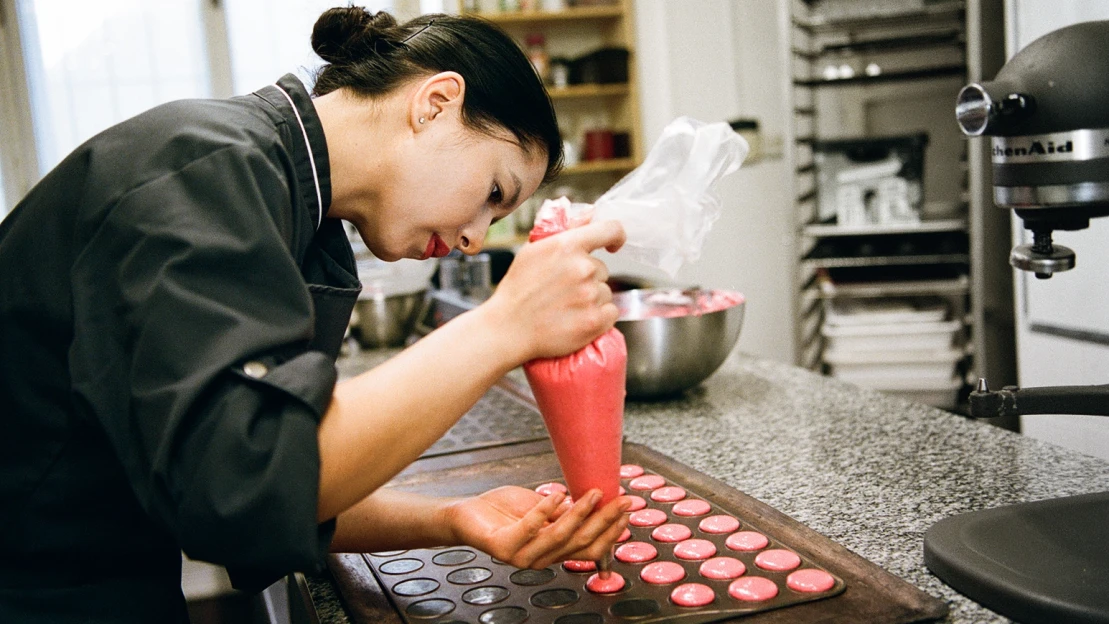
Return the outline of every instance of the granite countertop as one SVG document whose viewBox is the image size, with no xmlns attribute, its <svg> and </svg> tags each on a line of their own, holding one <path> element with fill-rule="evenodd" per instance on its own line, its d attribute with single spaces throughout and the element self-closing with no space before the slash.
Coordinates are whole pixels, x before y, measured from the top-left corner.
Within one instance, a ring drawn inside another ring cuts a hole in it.
<svg viewBox="0 0 1109 624">
<path fill-rule="evenodd" d="M 931 574 L 923 563 L 923 534 L 933 523 L 954 514 L 1018 502 L 1109 490 L 1109 463 L 957 415 L 844 383 L 803 369 L 736 353 L 706 382 L 675 401 L 627 403 L 624 428 L 627 441 L 644 444 L 765 503 L 934 596 L 947 601 L 951 611 L 945 622 L 1005 622 L 1009 621 L 962 596 Z M 333 589 L 324 577 L 308 581 L 321 623 L 349 621 Z M 392 352 L 365 352 L 340 361 L 341 375 L 350 375 L 384 360 Z"/>
</svg>

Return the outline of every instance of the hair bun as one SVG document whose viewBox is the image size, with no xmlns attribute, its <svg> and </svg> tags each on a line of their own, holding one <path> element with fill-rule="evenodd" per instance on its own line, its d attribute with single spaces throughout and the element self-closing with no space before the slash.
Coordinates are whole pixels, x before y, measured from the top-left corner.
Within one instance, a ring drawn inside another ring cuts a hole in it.
<svg viewBox="0 0 1109 624">
<path fill-rule="evenodd" d="M 341 64 L 357 56 L 361 50 L 375 48 L 378 41 L 394 39 L 397 22 L 392 15 L 384 11 L 370 13 L 361 7 L 350 6 L 327 9 L 314 24 L 311 40 L 313 49 L 326 63 Z"/>
</svg>

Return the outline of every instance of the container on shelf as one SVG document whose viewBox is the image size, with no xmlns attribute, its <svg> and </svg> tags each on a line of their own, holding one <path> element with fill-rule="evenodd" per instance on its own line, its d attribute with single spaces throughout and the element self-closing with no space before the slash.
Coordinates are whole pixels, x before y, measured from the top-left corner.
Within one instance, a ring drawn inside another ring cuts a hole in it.
<svg viewBox="0 0 1109 624">
<path fill-rule="evenodd" d="M 550 82 L 553 87 L 558 88 L 566 88 L 570 83 L 570 73 L 571 61 L 564 57 L 555 57 L 550 60 Z"/>
<path fill-rule="evenodd" d="M 835 217 L 836 223 L 842 226 L 915 223 L 920 222 L 920 212 L 923 202 L 924 150 L 929 140 L 926 132 L 905 136 L 815 141 L 813 145 L 815 169 L 817 176 L 819 214 L 822 219 Z"/>
<path fill-rule="evenodd" d="M 735 119 L 728 122 L 731 128 L 744 137 L 749 146 L 749 152 L 746 160 L 751 161 L 757 160 L 761 154 L 761 136 L 759 130 L 759 122 L 755 119 Z"/>
<path fill-rule="evenodd" d="M 551 61 L 550 56 L 547 50 L 545 36 L 541 33 L 532 33 L 527 35 L 525 48 L 526 56 L 540 78 L 546 84 L 551 82 Z"/>
<path fill-rule="evenodd" d="M 626 48 L 618 47 L 605 47 L 576 58 L 571 64 L 570 79 L 570 84 L 586 84 L 590 83 L 601 84 L 627 83 L 629 78 L 628 62 L 629 58 L 629 52 Z"/>
<path fill-rule="evenodd" d="M 615 152 L 614 135 L 611 130 L 603 129 L 587 130 L 584 135 L 584 161 L 605 160 L 615 158 Z"/>
<path fill-rule="evenodd" d="M 831 325 L 826 323 L 821 326 L 821 332 L 826 340 L 826 349 L 845 351 L 869 351 L 892 350 L 900 351 L 919 350 L 941 350 L 949 348 L 956 344 L 957 337 L 963 326 L 959 320 L 911 323 L 893 323 L 866 325 Z"/>
<path fill-rule="evenodd" d="M 937 297 L 904 297 L 872 300 L 826 300 L 824 323 L 834 326 L 859 326 L 882 325 L 901 323 L 933 323 L 946 321 L 950 309 L 947 302 Z"/>
<path fill-rule="evenodd" d="M 884 350 L 872 351 L 829 349 L 824 352 L 824 360 L 829 366 L 829 371 L 833 376 L 861 385 L 881 384 L 888 386 L 895 385 L 903 388 L 916 387 L 921 384 L 932 388 L 938 383 L 946 383 L 956 369 L 957 364 L 966 356 L 965 352 L 958 348 L 950 347 L 945 349 L 926 350 Z"/>
</svg>

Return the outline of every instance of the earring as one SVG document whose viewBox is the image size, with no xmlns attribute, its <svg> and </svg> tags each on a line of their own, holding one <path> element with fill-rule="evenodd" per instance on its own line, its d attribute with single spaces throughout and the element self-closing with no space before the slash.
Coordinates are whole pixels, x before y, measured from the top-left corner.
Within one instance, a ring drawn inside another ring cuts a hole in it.
<svg viewBox="0 0 1109 624">
<path fill-rule="evenodd" d="M 419 123 L 422 124 L 426 123 L 425 122 L 425 118 L 424 117 L 420 117 L 419 119 Z"/>
</svg>

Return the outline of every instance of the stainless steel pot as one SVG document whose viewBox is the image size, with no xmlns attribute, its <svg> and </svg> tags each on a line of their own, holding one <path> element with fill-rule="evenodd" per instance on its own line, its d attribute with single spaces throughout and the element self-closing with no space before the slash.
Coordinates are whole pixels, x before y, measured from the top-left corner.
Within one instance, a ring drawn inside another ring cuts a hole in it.
<svg viewBox="0 0 1109 624">
<path fill-rule="evenodd" d="M 629 399 L 647 399 L 675 395 L 698 385 L 716 371 L 728 356 L 738 340 L 744 315 L 745 303 L 742 299 L 735 305 L 713 312 L 672 316 L 657 316 L 652 313 L 667 313 L 666 309 L 650 310 L 660 304 L 651 300 L 661 289 L 642 289 L 616 293 L 613 298 L 623 313 L 615 326 L 625 337 L 628 352 L 627 371 L 627 394 Z"/>
</svg>

